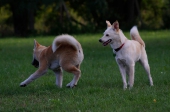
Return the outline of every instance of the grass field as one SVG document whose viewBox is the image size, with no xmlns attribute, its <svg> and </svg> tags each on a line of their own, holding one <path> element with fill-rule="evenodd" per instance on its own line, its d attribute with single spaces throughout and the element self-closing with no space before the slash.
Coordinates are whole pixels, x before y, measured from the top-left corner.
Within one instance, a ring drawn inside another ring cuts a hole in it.
<svg viewBox="0 0 170 112">
<path fill-rule="evenodd" d="M 141 35 L 146 44 L 146 50 L 147 52 L 153 80 L 154 86 L 150 88 L 147 76 L 143 68 L 137 62 L 135 69 L 135 83 L 132 90 L 123 90 L 123 87 L 120 72 L 113 56 L 112 50 L 110 46 L 104 47 L 97 41 L 103 34 L 90 34 L 74 35 L 77 40 L 81 43 L 84 51 L 85 58 L 81 66 L 82 74 L 77 87 L 72 89 L 66 88 L 66 84 L 72 80 L 73 75 L 68 73 L 64 72 L 63 83 L 63 88 L 57 88 L 55 84 L 55 76 L 52 71 L 49 70 L 47 74 L 31 83 L 31 84 L 24 88 L 19 87 L 20 83 L 36 70 L 31 64 L 32 58 L 33 40 L 34 38 L 40 43 L 47 46 L 51 44 L 54 38 L 54 36 L 21 38 L 12 38 L 12 37 L 0 39 L 0 112 L 126 112 L 170 112 L 170 40 L 170 30 L 163 31 L 152 31 L 148 32 L 144 31 L 140 32 Z M 129 38 L 129 33 L 125 31 L 125 35 Z"/>
</svg>

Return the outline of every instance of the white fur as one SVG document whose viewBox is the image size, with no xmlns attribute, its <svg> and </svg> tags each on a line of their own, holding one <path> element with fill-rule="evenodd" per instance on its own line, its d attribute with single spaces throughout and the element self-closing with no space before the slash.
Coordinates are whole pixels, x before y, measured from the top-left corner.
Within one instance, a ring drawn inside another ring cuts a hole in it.
<svg viewBox="0 0 170 112">
<path fill-rule="evenodd" d="M 116 55 L 115 59 L 119 67 L 120 72 L 122 76 L 123 84 L 123 88 L 125 89 L 127 88 L 126 75 L 127 73 L 129 77 L 128 85 L 132 88 L 134 84 L 134 75 L 135 69 L 134 71 L 135 64 L 138 60 L 140 62 L 146 71 L 147 72 L 151 87 L 152 85 L 153 87 L 153 83 L 152 78 L 150 72 L 150 68 L 148 62 L 147 55 L 145 49 L 143 40 L 141 39 L 136 26 L 131 29 L 130 33 L 133 38 L 133 40 L 128 40 L 120 29 L 116 30 L 115 31 L 114 27 L 108 27 L 104 33 L 103 37 L 98 41 L 102 42 L 104 46 L 106 42 L 111 39 L 112 41 L 109 43 L 113 51 Z M 124 45 L 120 50 L 116 52 L 115 49 L 119 48 L 123 43 Z"/>
<path fill-rule="evenodd" d="M 136 40 L 137 41 L 142 45 L 145 47 L 145 43 L 144 42 L 141 38 L 138 31 L 137 26 L 133 26 L 131 30 L 130 31 L 130 35 L 132 40 Z"/>
<path fill-rule="evenodd" d="M 133 35 L 139 35 L 139 33 L 137 29 L 137 26 L 133 26 L 130 31 L 130 34 Z"/>
<path fill-rule="evenodd" d="M 65 34 L 66 35 L 61 35 L 56 37 L 53 42 L 52 45 L 52 49 L 54 53 L 57 49 L 58 47 L 56 44 L 57 40 L 59 42 L 66 42 L 74 46 L 78 49 L 77 42 L 77 40 L 73 37 L 69 35 Z"/>
</svg>

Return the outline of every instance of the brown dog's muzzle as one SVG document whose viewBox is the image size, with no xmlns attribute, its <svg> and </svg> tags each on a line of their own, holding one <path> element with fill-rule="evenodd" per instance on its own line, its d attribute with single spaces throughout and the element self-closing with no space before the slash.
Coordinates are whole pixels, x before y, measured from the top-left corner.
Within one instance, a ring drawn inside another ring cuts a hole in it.
<svg viewBox="0 0 170 112">
<path fill-rule="evenodd" d="M 35 59 L 33 59 L 32 64 L 34 66 L 37 68 L 39 67 L 39 62 Z"/>
</svg>

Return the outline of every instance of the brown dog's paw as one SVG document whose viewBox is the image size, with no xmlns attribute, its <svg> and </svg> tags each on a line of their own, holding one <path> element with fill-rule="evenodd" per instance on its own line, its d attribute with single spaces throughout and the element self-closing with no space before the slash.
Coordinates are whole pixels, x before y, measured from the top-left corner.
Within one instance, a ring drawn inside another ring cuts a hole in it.
<svg viewBox="0 0 170 112">
<path fill-rule="evenodd" d="M 78 85 L 71 86 L 69 85 L 65 87 L 69 88 L 73 88 L 77 86 Z"/>
<path fill-rule="evenodd" d="M 20 85 L 20 87 L 26 87 L 26 84 L 22 84 L 24 85 Z"/>
</svg>

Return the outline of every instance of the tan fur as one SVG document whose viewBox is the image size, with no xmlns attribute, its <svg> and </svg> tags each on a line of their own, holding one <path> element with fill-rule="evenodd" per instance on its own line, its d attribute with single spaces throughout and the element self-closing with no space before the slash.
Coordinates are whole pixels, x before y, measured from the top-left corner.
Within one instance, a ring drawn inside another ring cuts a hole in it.
<svg viewBox="0 0 170 112">
<path fill-rule="evenodd" d="M 118 33 L 119 30 L 119 25 L 118 21 L 115 21 L 112 26 Z"/>
<path fill-rule="evenodd" d="M 34 73 L 27 79 L 20 84 L 20 86 L 24 87 L 25 86 L 37 78 L 45 74 L 48 68 L 54 71 L 56 75 L 56 85 L 60 87 L 62 87 L 62 69 L 66 71 L 74 74 L 74 76 L 73 80 L 69 83 L 68 82 L 67 87 L 73 87 L 78 84 L 77 83 L 80 77 L 81 73 L 80 66 L 83 59 L 84 58 L 83 51 L 79 42 L 75 43 L 78 47 L 79 48 L 78 50 L 75 46 L 68 42 L 60 42 L 56 41 L 57 46 L 58 46 L 57 50 L 53 53 L 52 46 L 46 47 L 41 45 L 37 42 L 35 40 L 34 52 L 33 54 L 35 59 L 39 62 L 39 69 Z M 69 35 L 64 35 L 67 36 Z"/>
<path fill-rule="evenodd" d="M 145 46 L 145 45 L 144 41 L 140 38 L 140 35 L 139 38 L 134 38 L 134 36 L 131 36 L 132 40 L 138 41 L 141 45 Z"/>
</svg>

